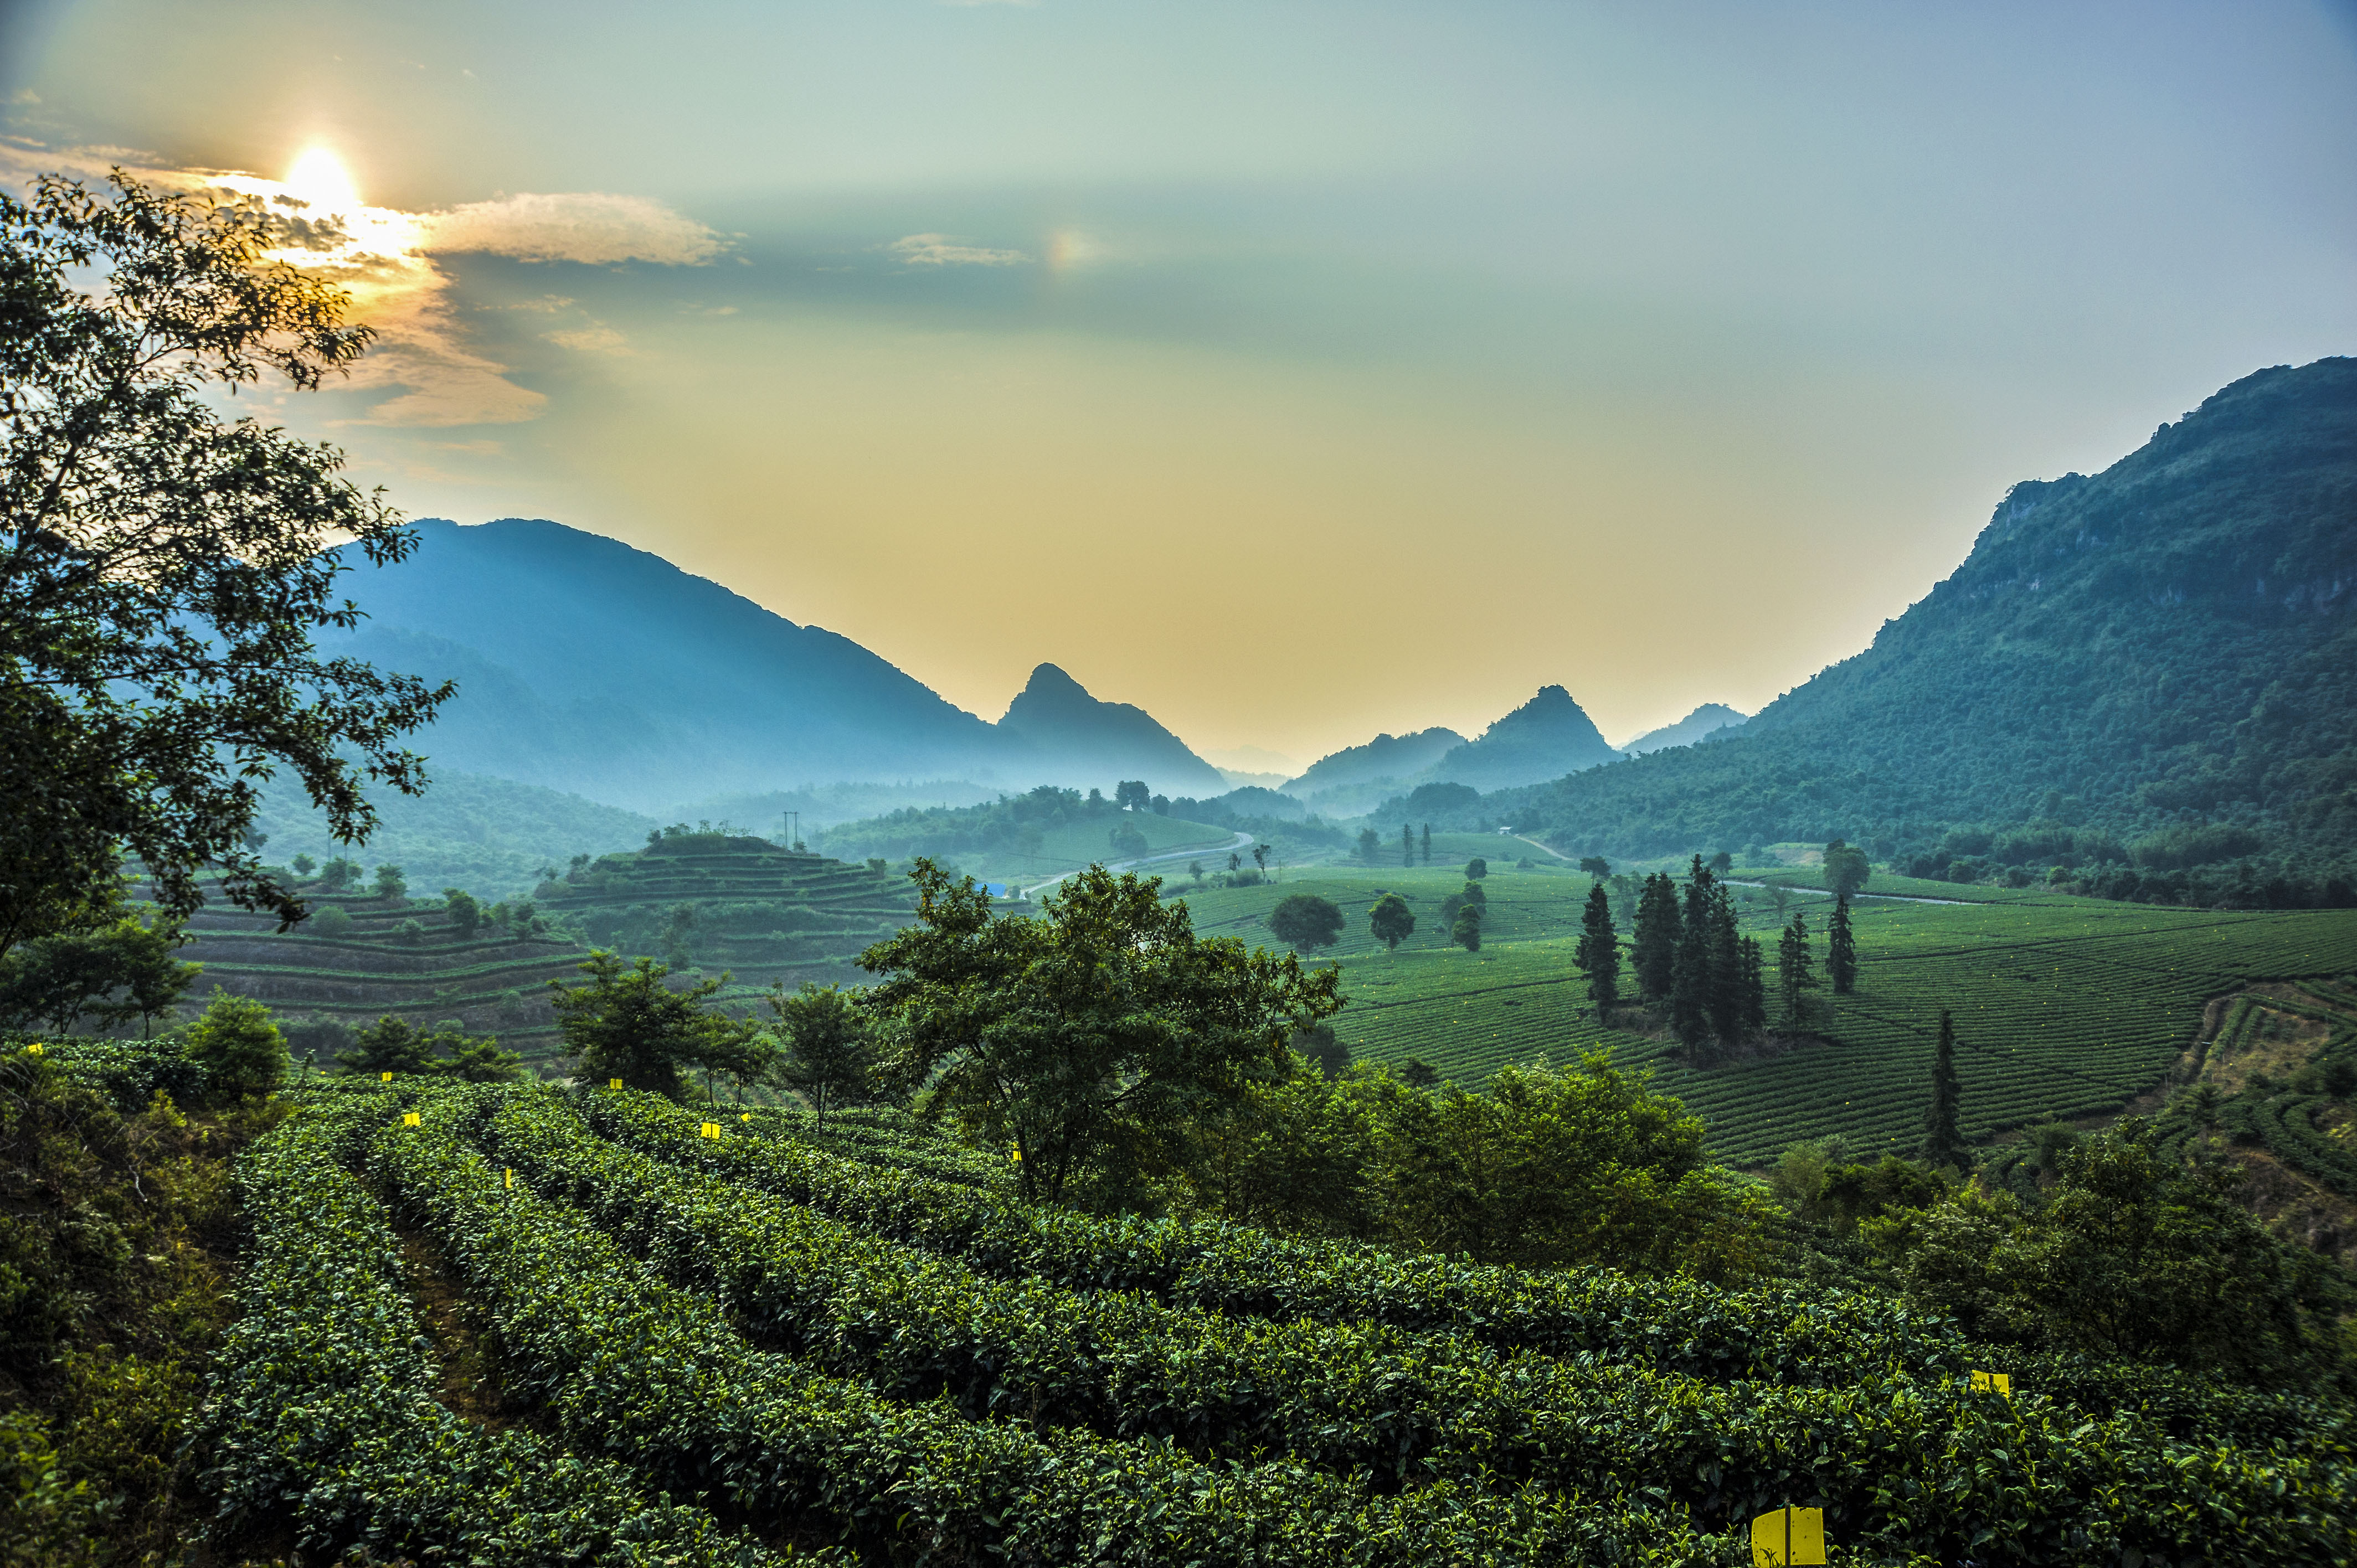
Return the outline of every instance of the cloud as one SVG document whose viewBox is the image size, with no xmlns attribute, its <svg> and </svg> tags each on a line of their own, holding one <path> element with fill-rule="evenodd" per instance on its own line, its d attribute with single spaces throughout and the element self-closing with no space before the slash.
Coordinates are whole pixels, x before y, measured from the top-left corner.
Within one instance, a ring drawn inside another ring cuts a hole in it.
<svg viewBox="0 0 2357 1568">
<path fill-rule="evenodd" d="M 513 424 L 536 419 L 546 407 L 546 396 L 508 380 L 509 367 L 475 350 L 461 323 L 452 279 L 435 258 L 455 253 L 491 253 L 533 263 L 705 264 L 725 253 L 727 241 L 716 231 L 650 199 L 608 193 L 521 194 L 436 211 L 414 212 L 355 204 L 350 211 L 321 212 L 286 182 L 238 171 L 157 166 L 152 156 L 113 147 L 37 148 L 19 140 L 0 143 L 0 181 L 27 185 L 37 172 L 52 171 L 95 183 L 115 163 L 137 177 L 175 189 L 264 201 L 278 219 L 282 248 L 274 254 L 344 287 L 351 296 L 350 317 L 378 334 L 371 350 L 354 364 L 346 386 L 393 393 L 348 424 L 426 427 Z M 543 335 L 562 347 L 584 352 L 613 351 L 626 341 L 619 332 L 596 324 Z M 565 296 L 552 295 L 513 307 L 554 313 L 572 306 Z"/>
<path fill-rule="evenodd" d="M 1024 252 L 969 246 L 952 242 L 949 237 L 936 232 L 905 236 L 880 248 L 898 256 L 909 266 L 980 265 L 999 266 L 1028 264 L 1035 259 Z"/>
<path fill-rule="evenodd" d="M 487 252 L 531 262 L 571 262 L 603 265 L 638 260 L 666 265 L 706 264 L 723 253 L 727 244 L 718 232 L 650 199 L 608 193 L 524 194 L 418 215 L 419 249 L 430 253 Z"/>
<path fill-rule="evenodd" d="M 620 348 L 628 340 L 623 334 L 602 324 L 593 324 L 584 328 L 549 332 L 542 335 L 545 339 L 565 348 L 586 352 L 604 351 Z"/>
</svg>

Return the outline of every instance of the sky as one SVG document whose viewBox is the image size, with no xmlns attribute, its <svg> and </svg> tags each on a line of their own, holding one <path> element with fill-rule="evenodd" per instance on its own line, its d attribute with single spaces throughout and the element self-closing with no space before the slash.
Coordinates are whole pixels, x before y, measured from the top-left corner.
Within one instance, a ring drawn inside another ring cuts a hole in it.
<svg viewBox="0 0 2357 1568">
<path fill-rule="evenodd" d="M 127 166 L 155 179 L 296 199 L 344 217 L 350 242 L 319 258 L 381 338 L 350 384 L 266 406 L 414 517 L 548 517 L 649 549 L 793 619 L 853 637 L 963 706 L 995 719 L 1040 660 L 1155 714 L 1205 755 L 1309 759 L 1385 731 L 1480 728 L 1548 682 L 1565 684 L 1615 742 L 1717 700 L 1749 712 L 1859 648 L 1959 563 L 2009 484 L 2105 467 L 2225 383 L 2262 367 L 2357 351 L 2357 0 L 2015 5 L 985 3 L 385 4 L 0 0 L 0 179 Z"/>
</svg>

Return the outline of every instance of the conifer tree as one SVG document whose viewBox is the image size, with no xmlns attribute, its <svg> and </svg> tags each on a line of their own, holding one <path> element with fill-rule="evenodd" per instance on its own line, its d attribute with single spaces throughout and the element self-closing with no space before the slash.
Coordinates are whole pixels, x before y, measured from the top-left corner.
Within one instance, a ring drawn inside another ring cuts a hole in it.
<svg viewBox="0 0 2357 1568">
<path fill-rule="evenodd" d="M 1431 863 L 1431 825 L 1427 822 L 1423 825 L 1421 838 L 1421 864 L 1427 865 Z"/>
<path fill-rule="evenodd" d="M 1581 934 L 1575 957 L 1575 965 L 1587 976 L 1589 999 L 1597 1005 L 1599 1018 L 1609 1017 L 1609 1009 L 1618 1002 L 1620 961 L 1608 891 L 1600 881 L 1592 885 L 1586 908 Z"/>
<path fill-rule="evenodd" d="M 1715 875 L 1711 879 L 1708 929 L 1710 941 L 1708 1007 L 1712 1030 L 1721 1044 L 1731 1047 L 1744 1039 L 1748 1003 L 1747 981 L 1731 893 Z"/>
<path fill-rule="evenodd" d="M 1753 1037 L 1764 1031 L 1768 1020 L 1764 986 L 1764 953 L 1758 939 L 1744 937 L 1740 940 L 1741 990 L 1741 1026 L 1745 1037 Z"/>
<path fill-rule="evenodd" d="M 1669 996 L 1674 987 L 1679 922 L 1677 897 L 1672 880 L 1665 872 L 1648 875 L 1641 887 L 1635 918 L 1632 964 L 1639 992 L 1648 1001 L 1658 1001 Z"/>
<path fill-rule="evenodd" d="M 1828 972 L 1835 994 L 1845 995 L 1854 993 L 1857 975 L 1857 959 L 1846 894 L 1838 895 L 1829 930 Z"/>
<path fill-rule="evenodd" d="M 1682 1043 L 1691 1047 L 1705 1044 L 1711 1036 L 1714 993 L 1712 962 L 1715 936 L 1714 879 L 1698 854 L 1694 857 L 1683 901 L 1670 993 L 1673 1029 Z"/>
<path fill-rule="evenodd" d="M 1415 844 L 1413 831 L 1404 822 L 1401 842 L 1404 866 L 1413 866 L 1415 863 Z"/>
<path fill-rule="evenodd" d="M 1819 983 L 1814 974 L 1804 913 L 1796 912 L 1781 936 L 1779 951 L 1780 1028 L 1789 1032 L 1799 1032 L 1806 1025 L 1804 991 L 1816 988 Z"/>
<path fill-rule="evenodd" d="M 1970 1159 L 1959 1130 L 1960 1083 L 1953 1064 L 1953 1033 L 1951 1013 L 1942 1010 L 1932 1072 L 1932 1092 L 1925 1120 L 1924 1163 L 1934 1167 L 1969 1168 Z"/>
</svg>

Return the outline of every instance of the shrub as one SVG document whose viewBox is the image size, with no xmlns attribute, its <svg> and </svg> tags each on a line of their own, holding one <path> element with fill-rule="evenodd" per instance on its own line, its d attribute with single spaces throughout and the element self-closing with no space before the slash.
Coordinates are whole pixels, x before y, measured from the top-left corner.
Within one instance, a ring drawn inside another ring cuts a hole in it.
<svg viewBox="0 0 2357 1568">
<path fill-rule="evenodd" d="M 231 995 L 217 986 L 207 1010 L 186 1032 L 185 1054 L 205 1072 L 207 1098 L 215 1101 L 234 1100 L 275 1090 L 289 1063 L 286 1047 L 268 1008 L 256 1000 Z"/>
</svg>

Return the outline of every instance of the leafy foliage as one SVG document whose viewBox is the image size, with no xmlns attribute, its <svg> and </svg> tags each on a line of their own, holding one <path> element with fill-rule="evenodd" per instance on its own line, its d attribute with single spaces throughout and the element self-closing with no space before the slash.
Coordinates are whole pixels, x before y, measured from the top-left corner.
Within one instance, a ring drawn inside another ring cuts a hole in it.
<svg viewBox="0 0 2357 1568">
<path fill-rule="evenodd" d="M 94 890 L 110 885 L 125 849 L 142 862 L 167 912 L 183 918 L 202 901 L 199 868 L 218 868 L 222 895 L 294 922 L 304 907 L 250 846 L 259 782 L 289 767 L 342 838 L 364 838 L 374 818 L 359 782 L 364 773 L 407 790 L 421 787 L 420 759 L 394 745 L 451 693 L 350 660 L 317 657 L 312 631 L 356 625 L 360 612 L 332 596 L 341 560 L 326 547 L 348 537 L 371 562 L 398 562 L 414 542 L 393 513 L 339 478 L 340 455 L 248 419 L 222 423 L 208 391 L 253 385 L 272 371 L 302 391 L 343 370 L 368 346 L 369 329 L 344 325 L 344 294 L 265 255 L 289 236 L 264 208 L 159 192 L 117 173 L 107 194 L 53 178 L 38 180 L 29 204 L 0 197 L 0 403 L 7 420 L 0 460 L 0 951 L 28 937 L 87 928 Z M 93 270 L 104 282 L 99 294 L 77 286 Z"/>
<path fill-rule="evenodd" d="M 1341 1006 L 1334 971 L 1306 974 L 1291 954 L 1280 960 L 1232 939 L 1198 939 L 1185 907 L 1159 899 L 1155 882 L 1092 867 L 1044 901 L 1041 915 L 994 918 L 988 896 L 921 858 L 910 876 L 919 890 L 918 925 L 869 949 L 860 962 L 880 976 L 869 1004 L 889 1021 L 893 1075 L 968 1122 L 977 1136 L 1017 1154 L 1025 1193 L 1057 1198 L 1078 1181 L 1120 1191 L 1197 1111 L 1234 1098 L 1247 1082 L 1282 1069 L 1286 1035 L 1325 1020 Z"/>
</svg>

